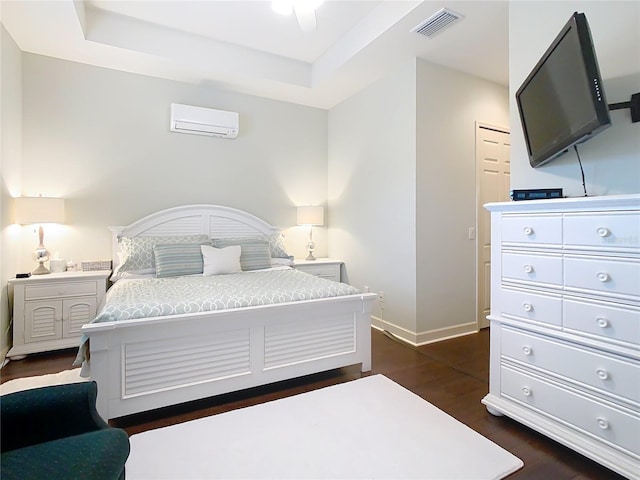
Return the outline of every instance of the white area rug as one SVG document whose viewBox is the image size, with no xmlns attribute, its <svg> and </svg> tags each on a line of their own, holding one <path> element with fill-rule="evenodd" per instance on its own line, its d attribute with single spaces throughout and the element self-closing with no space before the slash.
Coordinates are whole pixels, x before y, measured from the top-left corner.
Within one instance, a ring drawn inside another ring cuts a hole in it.
<svg viewBox="0 0 640 480">
<path fill-rule="evenodd" d="M 86 381 L 89 379 L 80 377 L 81 368 L 77 368 L 70 370 L 66 370 L 58 373 L 39 376 L 27 377 L 11 380 L 0 385 L 0 396 L 18 391 L 41 387 Z"/>
<path fill-rule="evenodd" d="M 305 479 L 499 479 L 519 469 L 523 464 L 521 460 L 404 388 L 380 374 L 291 397 L 130 436 L 131 451 L 126 467 L 127 479 Z"/>
</svg>

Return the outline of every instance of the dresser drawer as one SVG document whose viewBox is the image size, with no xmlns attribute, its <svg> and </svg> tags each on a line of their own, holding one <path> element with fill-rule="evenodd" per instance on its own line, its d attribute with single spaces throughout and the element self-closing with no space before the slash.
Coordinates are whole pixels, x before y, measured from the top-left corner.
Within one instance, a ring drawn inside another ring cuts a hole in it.
<svg viewBox="0 0 640 480">
<path fill-rule="evenodd" d="M 562 324 L 564 330 L 588 335 L 608 340 L 636 345 L 640 345 L 640 308 L 612 303 L 603 303 L 568 297 L 563 300 L 563 319 Z"/>
<path fill-rule="evenodd" d="M 562 259 L 561 255 L 547 254 L 549 255 L 527 254 L 505 252 L 502 256 L 502 279 L 561 286 L 563 277 L 562 272 Z"/>
<path fill-rule="evenodd" d="M 637 455 L 640 454 L 640 420 L 637 416 L 601 403 L 595 400 L 510 368 L 503 365 L 500 370 L 501 388 L 501 395 L 523 404 L 559 420 L 565 425 L 569 425 L 573 428 L 587 433 Z"/>
<path fill-rule="evenodd" d="M 561 327 L 562 311 L 562 300 L 560 295 L 553 295 L 537 294 L 530 291 L 506 288 L 503 288 L 500 293 L 501 299 L 501 313 L 506 316 L 515 317 L 522 320 Z"/>
<path fill-rule="evenodd" d="M 640 298 L 640 261 L 629 259 L 625 259 L 594 257 L 589 258 L 576 256 L 566 256 L 564 262 L 564 279 L 566 288 L 576 290 L 588 290 L 598 292 L 604 292 L 620 296 Z"/>
<path fill-rule="evenodd" d="M 32 300 L 55 297 L 62 297 L 86 295 L 96 295 L 98 290 L 97 285 L 95 281 L 85 281 L 81 282 L 57 282 L 45 284 L 25 285 L 25 300 Z"/>
<path fill-rule="evenodd" d="M 536 367 L 604 392 L 630 401 L 636 404 L 640 404 L 640 365 L 590 350 L 580 348 L 535 335 L 507 328 L 502 328 L 502 353 L 503 357 Z"/>
<path fill-rule="evenodd" d="M 558 215 L 528 215 L 524 216 L 512 215 L 503 215 L 502 224 L 502 243 L 528 244 L 534 246 L 535 244 L 558 245 L 562 244 L 562 217 Z"/>
<path fill-rule="evenodd" d="M 570 247 L 592 247 L 616 250 L 640 250 L 640 212 L 627 212 L 623 213 L 610 213 L 605 215 L 589 214 L 567 214 L 564 219 L 564 245 Z"/>
</svg>

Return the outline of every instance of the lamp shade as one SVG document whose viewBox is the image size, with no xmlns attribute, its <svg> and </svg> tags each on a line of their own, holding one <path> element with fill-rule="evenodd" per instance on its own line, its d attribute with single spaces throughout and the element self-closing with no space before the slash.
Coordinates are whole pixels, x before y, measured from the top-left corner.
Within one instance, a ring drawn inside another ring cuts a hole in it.
<svg viewBox="0 0 640 480">
<path fill-rule="evenodd" d="M 301 206 L 297 208 L 297 225 L 324 225 L 324 208 L 321 206 Z"/>
<path fill-rule="evenodd" d="M 24 225 L 38 223 L 65 223 L 65 208 L 64 199 L 60 198 L 42 197 L 19 197 L 15 199 L 15 219 L 16 223 Z"/>
</svg>

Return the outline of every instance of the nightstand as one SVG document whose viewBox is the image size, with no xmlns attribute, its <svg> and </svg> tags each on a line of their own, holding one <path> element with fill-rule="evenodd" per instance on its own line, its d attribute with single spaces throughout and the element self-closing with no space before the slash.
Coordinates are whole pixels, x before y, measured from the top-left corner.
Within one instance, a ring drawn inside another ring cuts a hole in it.
<svg viewBox="0 0 640 480">
<path fill-rule="evenodd" d="M 13 302 L 13 345 L 6 356 L 15 358 L 28 354 L 78 346 L 81 335 L 81 327 L 95 318 L 97 310 L 103 299 L 106 291 L 110 270 L 56 273 L 11 279 L 8 283 L 10 298 Z"/>
<path fill-rule="evenodd" d="M 343 261 L 329 258 L 319 258 L 315 260 L 295 259 L 293 267 L 304 272 L 323 278 L 334 281 L 339 282 L 341 281 L 341 268 Z"/>
</svg>

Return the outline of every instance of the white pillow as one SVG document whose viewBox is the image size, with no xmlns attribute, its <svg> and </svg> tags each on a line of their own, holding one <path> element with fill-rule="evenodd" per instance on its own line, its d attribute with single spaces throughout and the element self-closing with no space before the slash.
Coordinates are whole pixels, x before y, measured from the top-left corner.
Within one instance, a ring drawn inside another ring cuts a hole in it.
<svg viewBox="0 0 640 480">
<path fill-rule="evenodd" d="M 240 255 L 241 257 L 241 246 L 237 245 L 221 248 L 217 248 L 205 245 L 201 245 L 201 249 L 204 263 L 203 272 L 203 276 L 236 273 L 241 272 Z"/>
</svg>

